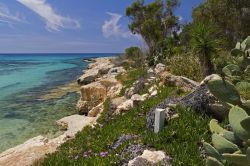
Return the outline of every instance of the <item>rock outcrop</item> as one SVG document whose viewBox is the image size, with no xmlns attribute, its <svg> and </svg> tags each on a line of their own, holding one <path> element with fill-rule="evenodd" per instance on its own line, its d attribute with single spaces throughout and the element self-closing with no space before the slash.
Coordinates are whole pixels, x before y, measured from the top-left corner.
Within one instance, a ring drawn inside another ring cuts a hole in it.
<svg viewBox="0 0 250 166">
<path fill-rule="evenodd" d="M 199 83 L 185 77 L 181 76 L 177 76 L 173 75 L 170 73 L 166 71 L 162 73 L 159 76 L 162 84 L 168 86 L 174 86 L 179 87 L 186 91 L 191 91 L 195 89 L 195 88 L 199 86 Z"/>
<path fill-rule="evenodd" d="M 129 160 L 128 166 L 143 166 L 145 165 L 156 166 L 160 165 L 165 166 L 171 166 L 170 161 L 171 158 L 168 156 L 162 151 L 155 151 L 147 150 L 148 149 L 144 150 L 143 154 L 137 157 L 130 161 Z"/>
<path fill-rule="evenodd" d="M 110 61 L 110 58 L 96 58 L 94 63 L 90 64 L 88 68 L 82 76 L 77 80 L 78 84 L 83 85 L 85 85 L 95 81 L 95 80 L 103 74 L 107 74 L 108 73 L 110 69 L 114 67 L 114 63 L 113 65 Z"/>
<path fill-rule="evenodd" d="M 81 94 L 81 98 L 79 100 L 77 104 L 77 108 L 79 112 L 79 114 L 82 114 L 87 115 L 91 117 L 96 117 L 101 111 L 102 113 L 103 108 L 102 106 L 104 101 L 108 98 L 112 98 L 116 97 L 119 93 L 122 87 L 122 86 L 119 81 L 117 81 L 115 77 L 119 74 L 125 72 L 125 70 L 121 67 L 115 67 L 112 63 L 110 58 L 98 58 L 95 63 L 91 64 L 90 65 L 90 69 L 86 72 L 78 79 L 78 83 L 82 85 L 80 90 Z M 95 78 L 90 81 L 91 82 L 87 81 L 89 77 L 89 76 L 93 74 Z"/>
</svg>

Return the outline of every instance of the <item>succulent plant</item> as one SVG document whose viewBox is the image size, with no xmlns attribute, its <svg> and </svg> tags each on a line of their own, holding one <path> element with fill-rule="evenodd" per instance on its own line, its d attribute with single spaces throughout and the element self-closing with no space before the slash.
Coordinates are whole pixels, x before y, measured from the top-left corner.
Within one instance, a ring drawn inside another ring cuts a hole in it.
<svg viewBox="0 0 250 166">
<path fill-rule="evenodd" d="M 212 137 L 212 141 L 213 147 L 211 144 L 204 142 L 203 146 L 208 156 L 206 163 L 209 166 L 220 166 L 229 165 L 236 166 L 234 165 L 241 166 L 250 166 L 250 117 L 245 110 L 238 106 L 232 106 L 229 113 L 229 121 L 232 131 L 229 131 L 223 128 L 219 125 L 217 120 L 213 119 L 210 122 L 209 126 L 212 133 L 213 133 Z"/>
<path fill-rule="evenodd" d="M 229 103 L 235 105 L 240 105 L 242 104 L 239 92 L 237 90 L 234 85 L 226 80 L 220 79 L 215 79 L 208 81 L 208 87 L 211 93 L 219 100 L 223 103 L 225 104 Z"/>
<path fill-rule="evenodd" d="M 225 75 L 225 76 L 229 77 L 234 83 L 236 83 L 243 79 L 242 78 L 250 80 L 250 72 L 249 74 L 250 66 L 250 36 L 249 36 L 241 43 L 239 42 L 237 43 L 235 48 L 231 51 L 231 55 L 235 57 L 236 57 L 236 61 L 239 65 L 239 66 L 235 64 L 231 64 L 224 67 L 222 71 Z"/>
</svg>

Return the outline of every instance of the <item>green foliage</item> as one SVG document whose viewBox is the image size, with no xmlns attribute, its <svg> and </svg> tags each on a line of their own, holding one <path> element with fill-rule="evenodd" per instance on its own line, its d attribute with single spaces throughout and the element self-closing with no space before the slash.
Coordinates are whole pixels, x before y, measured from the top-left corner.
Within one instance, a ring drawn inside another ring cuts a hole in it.
<svg viewBox="0 0 250 166">
<path fill-rule="evenodd" d="M 199 65 L 199 61 L 198 58 L 189 54 L 183 54 L 179 55 L 176 55 L 166 59 L 165 63 L 167 66 L 169 72 L 175 75 L 184 76 L 193 80 L 197 81 L 201 81 L 203 77 L 202 76 L 202 72 Z"/>
<path fill-rule="evenodd" d="M 140 48 L 138 47 L 130 47 L 126 49 L 125 50 L 125 54 L 127 58 L 135 60 L 133 59 L 137 59 L 141 57 L 142 56 L 142 52 Z"/>
<path fill-rule="evenodd" d="M 230 132 L 232 132 L 225 129 L 223 129 L 218 125 L 216 120 L 211 120 L 210 125 L 211 132 L 213 133 L 212 140 L 213 146 L 207 143 L 204 143 L 204 148 L 208 156 L 209 156 L 207 160 L 207 165 L 209 166 L 212 164 L 210 163 L 215 163 L 223 165 L 228 165 L 232 166 L 237 165 L 247 166 L 250 165 L 250 143 L 249 145 L 250 139 L 250 117 L 247 112 L 243 109 L 237 106 L 233 106 L 230 110 L 229 115 L 229 122 L 233 132 L 235 136 L 238 140 L 237 142 L 232 142 L 232 140 L 227 137 L 225 137 L 225 131 Z"/>
<path fill-rule="evenodd" d="M 141 77 L 145 77 L 147 73 L 146 69 L 144 68 L 136 68 L 138 69 L 133 69 L 129 71 L 128 70 L 125 74 L 121 74 L 116 77 L 118 81 L 119 80 L 122 83 L 123 87 L 120 93 L 121 96 L 123 96 L 125 92 L 125 90 L 133 85 L 133 83 Z"/>
<path fill-rule="evenodd" d="M 203 77 L 213 74 L 214 70 L 214 67 L 212 63 L 212 56 L 217 53 L 217 52 L 219 45 L 219 40 L 216 40 L 214 37 L 215 32 L 216 32 L 215 28 L 208 24 L 197 24 L 194 28 L 192 34 L 192 45 L 196 54 L 197 55 L 198 55 L 200 61 L 200 65 L 203 71 Z"/>
<path fill-rule="evenodd" d="M 244 98 L 246 100 L 250 100 L 250 83 L 245 81 L 241 81 L 243 82 L 238 82 L 236 85 L 236 87 L 240 94 L 242 98 Z"/>
<path fill-rule="evenodd" d="M 173 14 L 174 9 L 178 6 L 178 0 L 167 0 L 166 4 L 161 0 L 155 0 L 149 4 L 145 4 L 144 0 L 137 0 L 130 5 L 126 10 L 126 15 L 130 18 L 131 22 L 129 25 L 129 29 L 130 29 L 132 33 L 141 35 L 147 45 L 149 49 L 148 60 L 150 65 L 154 65 L 158 61 L 163 59 L 164 41 L 169 38 L 171 38 L 171 34 L 177 34 L 174 32 L 178 31 L 178 24 L 179 18 Z"/>
<path fill-rule="evenodd" d="M 207 24 L 214 25 L 219 28 L 218 29 L 218 33 L 225 38 L 226 44 L 226 48 L 232 48 L 232 47 L 236 42 L 241 40 L 243 39 L 250 34 L 250 29 L 249 31 L 250 23 L 250 15 L 249 11 L 250 7 L 250 1 L 248 0 L 207 0 L 205 1 L 204 1 L 198 6 L 193 10 L 193 22 L 196 23 L 206 22 Z"/>
<path fill-rule="evenodd" d="M 231 55 L 235 57 L 237 64 L 230 64 L 226 66 L 222 69 L 223 74 L 227 77 L 235 84 L 243 80 L 249 81 L 249 76 L 250 61 L 249 57 L 250 45 L 250 37 L 247 37 L 242 43 L 238 42 L 233 50 L 231 51 Z M 239 84 L 239 89 L 241 90 L 246 88 L 248 84 Z M 245 88 L 240 88 L 244 85 Z"/>
<path fill-rule="evenodd" d="M 240 96 L 237 90 L 234 85 L 229 82 L 225 80 L 219 79 L 215 79 L 217 80 L 212 80 L 208 82 L 208 87 L 211 93 L 218 99 L 225 104 L 229 103 L 235 105 L 240 105 L 242 104 Z"/>
</svg>

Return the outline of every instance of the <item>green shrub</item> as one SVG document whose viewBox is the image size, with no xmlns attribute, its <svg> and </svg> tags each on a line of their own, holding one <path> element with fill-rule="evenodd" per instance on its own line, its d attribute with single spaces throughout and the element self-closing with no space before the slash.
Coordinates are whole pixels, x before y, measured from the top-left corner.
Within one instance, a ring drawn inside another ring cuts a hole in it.
<svg viewBox="0 0 250 166">
<path fill-rule="evenodd" d="M 145 77 L 147 73 L 146 69 L 144 68 L 137 68 L 126 72 L 125 74 L 121 74 L 116 77 L 118 81 L 119 80 L 122 83 L 123 87 L 120 93 L 121 96 L 123 96 L 125 92 L 126 89 L 132 86 L 135 81 L 141 77 Z"/>
<path fill-rule="evenodd" d="M 166 60 L 166 64 L 169 72 L 175 75 L 185 76 L 186 77 L 192 79 L 196 81 L 201 81 L 203 77 L 202 76 L 202 71 L 201 71 L 198 58 L 191 55 L 187 53 L 188 54 L 175 55 Z"/>
</svg>

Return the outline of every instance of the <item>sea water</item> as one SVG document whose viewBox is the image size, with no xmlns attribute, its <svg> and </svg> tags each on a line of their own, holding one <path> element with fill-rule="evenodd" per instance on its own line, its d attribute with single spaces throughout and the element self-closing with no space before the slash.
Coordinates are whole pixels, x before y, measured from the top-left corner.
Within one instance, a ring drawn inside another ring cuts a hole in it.
<svg viewBox="0 0 250 166">
<path fill-rule="evenodd" d="M 5 54 L 7 55 L 1 54 L 0 57 L 0 152 L 19 144 L 33 137 L 40 135 L 51 137 L 61 134 L 61 132 L 55 122 L 59 119 L 66 116 L 77 113 L 75 107 L 78 97 L 79 97 L 77 93 L 71 93 L 61 97 L 63 98 L 44 101 L 38 100 L 38 97 L 57 87 L 57 86 L 64 85 L 77 79 L 88 64 L 82 60 L 84 59 L 98 57 L 113 56 L 116 54 Z"/>
</svg>

